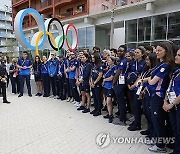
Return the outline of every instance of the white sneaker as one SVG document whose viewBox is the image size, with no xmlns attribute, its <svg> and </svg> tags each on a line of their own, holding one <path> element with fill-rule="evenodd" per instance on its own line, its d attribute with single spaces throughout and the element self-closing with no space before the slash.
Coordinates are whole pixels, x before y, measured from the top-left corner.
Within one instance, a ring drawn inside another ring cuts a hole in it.
<svg viewBox="0 0 180 154">
<path fill-rule="evenodd" d="M 56 96 L 52 95 L 50 96 L 48 97 L 50 98 L 54 98 Z"/>
<path fill-rule="evenodd" d="M 146 139 L 144 143 L 146 145 L 155 145 L 154 141 L 149 139 Z"/>
<path fill-rule="evenodd" d="M 67 99 L 67 102 L 70 102 L 71 98 L 69 96 Z"/>
<path fill-rule="evenodd" d="M 79 107 L 81 103 L 80 102 L 76 102 L 74 105 L 77 107 Z"/>
<path fill-rule="evenodd" d="M 71 98 L 70 103 L 73 103 L 75 101 L 74 98 Z"/>
<path fill-rule="evenodd" d="M 77 102 L 74 100 L 70 102 L 73 104 L 75 104 Z"/>
<path fill-rule="evenodd" d="M 160 153 L 166 153 L 167 152 L 166 148 L 160 148 L 155 145 L 150 147 L 149 146 L 148 150 L 153 152 Z"/>
<path fill-rule="evenodd" d="M 57 99 L 58 97 L 59 96 L 54 96 L 54 99 Z"/>
</svg>

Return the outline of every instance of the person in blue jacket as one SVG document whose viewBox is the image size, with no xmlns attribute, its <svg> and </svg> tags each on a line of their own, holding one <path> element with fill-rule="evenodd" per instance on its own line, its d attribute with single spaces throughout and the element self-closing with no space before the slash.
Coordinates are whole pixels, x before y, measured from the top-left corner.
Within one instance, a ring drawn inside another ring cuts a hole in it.
<svg viewBox="0 0 180 154">
<path fill-rule="evenodd" d="M 146 65 L 145 58 L 145 51 L 146 51 L 144 47 L 140 46 L 135 50 L 135 60 L 130 64 L 129 68 L 129 72 L 130 72 L 128 77 L 127 78 L 127 82 L 128 86 L 131 91 L 131 96 L 133 100 L 134 117 L 135 119 L 130 125 L 128 128 L 129 131 L 136 131 L 141 129 L 141 100 L 138 99 L 138 95 L 136 94 L 138 89 L 136 86 L 136 82 L 141 74 L 143 70 Z"/>
<path fill-rule="evenodd" d="M 80 83 L 82 83 L 81 91 L 83 91 L 82 96 L 82 103 L 80 107 L 79 106 L 78 110 L 83 110 L 82 113 L 86 113 L 90 112 L 91 101 L 90 90 L 90 84 L 89 86 L 91 71 L 91 66 L 92 66 L 89 62 L 89 55 L 86 53 L 84 53 L 82 57 L 83 68 L 82 73 L 81 75 L 80 73 L 80 77 L 78 81 Z M 87 101 L 87 105 L 85 108 L 86 99 Z"/>
<path fill-rule="evenodd" d="M 47 58 L 44 54 L 42 58 L 41 69 L 41 74 L 43 86 L 44 92 L 43 97 L 49 97 L 50 95 L 50 79 L 48 71 L 48 63 Z"/>
<path fill-rule="evenodd" d="M 57 85 L 56 87 L 57 83 L 57 75 L 59 63 L 59 61 L 56 57 L 56 52 L 52 52 L 54 53 L 51 53 L 51 58 L 48 62 L 48 72 L 50 79 L 50 87 L 52 88 L 52 92 L 54 94 L 50 97 L 52 97 L 56 98 L 57 94 Z"/>
<path fill-rule="evenodd" d="M 173 72 L 172 74 L 170 83 L 168 89 L 166 93 L 166 96 L 164 102 L 163 109 L 167 112 L 168 112 L 170 120 L 173 130 L 173 131 L 175 138 L 175 144 L 173 152 L 173 154 L 179 154 L 180 152 L 180 49 L 179 49 L 175 58 L 175 61 L 176 67 Z"/>
<path fill-rule="evenodd" d="M 70 53 L 71 59 L 69 65 L 69 79 L 70 87 L 72 90 L 72 94 L 75 101 L 74 103 L 78 103 L 76 102 L 80 103 L 80 98 L 78 90 L 77 91 L 76 80 L 77 76 L 76 76 L 77 74 L 76 73 L 78 66 L 78 61 L 76 60 L 76 56 L 74 52 L 72 52 Z"/>
<path fill-rule="evenodd" d="M 114 117 L 113 116 L 113 110 L 112 99 L 114 96 L 113 83 L 113 79 L 116 73 L 116 67 L 115 62 L 116 64 L 116 58 L 112 56 L 111 55 L 108 59 L 108 68 L 106 72 L 103 76 L 103 82 L 102 84 L 104 88 L 104 94 L 106 98 L 106 102 L 108 111 L 108 114 L 105 116 L 104 117 L 105 119 L 109 119 L 109 123 L 112 123 Z"/>
<path fill-rule="evenodd" d="M 26 57 L 28 57 L 28 53 L 25 51 L 24 50 L 23 55 L 21 59 L 20 57 L 17 63 L 17 66 L 20 71 L 19 73 L 20 87 L 20 95 L 19 93 L 18 97 L 22 97 L 23 96 L 24 82 L 26 79 L 27 90 L 28 88 L 28 93 L 29 97 L 32 97 L 31 91 L 30 76 L 32 65 L 32 64 L 31 60 Z"/>
<path fill-rule="evenodd" d="M 65 79 L 65 83 L 67 91 L 67 97 L 66 95 L 67 99 L 67 102 L 73 101 L 72 92 L 72 90 L 70 86 L 69 79 L 69 70 L 71 55 L 70 57 L 70 52 L 71 51 L 67 50 L 66 57 L 64 60 L 64 65 Z"/>
<path fill-rule="evenodd" d="M 127 76 L 127 61 L 125 57 L 125 50 L 122 50 L 120 47 L 117 52 L 117 55 L 119 59 L 117 62 L 116 74 L 113 81 L 114 87 L 115 92 L 118 105 L 118 108 L 120 113 L 120 117 L 118 118 L 113 119 L 113 124 L 118 125 L 126 125 L 126 108 L 125 93 L 126 83 L 125 85 L 125 80 Z"/>
<path fill-rule="evenodd" d="M 160 42 L 156 48 L 157 59 L 159 60 L 159 64 L 152 70 L 151 75 L 148 79 L 148 88 L 150 92 L 151 96 L 150 97 L 150 102 L 151 114 L 153 125 L 154 133 L 156 138 L 159 139 L 166 137 L 166 130 L 165 113 L 163 109 L 163 105 L 166 92 L 166 91 L 168 87 L 170 71 L 173 64 L 173 52 L 172 45 L 168 42 L 162 42 L 161 44 Z M 155 145 L 152 146 L 147 149 L 154 152 L 166 152 L 165 144 L 162 140 L 162 142 L 156 142 Z"/>
<path fill-rule="evenodd" d="M 66 98 L 66 91 L 67 93 L 66 88 L 65 79 L 64 64 L 64 57 L 62 53 L 61 55 L 57 56 L 59 57 L 59 61 L 58 74 L 57 73 L 58 78 L 59 90 L 58 98 L 57 99 L 65 100 Z"/>
</svg>

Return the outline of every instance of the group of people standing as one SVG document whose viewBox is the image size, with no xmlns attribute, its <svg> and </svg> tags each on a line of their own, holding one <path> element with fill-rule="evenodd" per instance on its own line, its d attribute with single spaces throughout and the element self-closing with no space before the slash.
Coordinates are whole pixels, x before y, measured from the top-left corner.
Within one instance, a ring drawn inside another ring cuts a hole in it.
<svg viewBox="0 0 180 154">
<path fill-rule="evenodd" d="M 101 52 L 98 46 L 94 46 L 92 54 L 86 49 L 75 52 L 67 51 L 65 58 L 62 54 L 57 57 L 55 52 L 51 53 L 51 57 L 48 61 L 46 56 L 36 56 L 33 63 L 27 57 L 27 52 L 23 52 L 23 56 L 18 60 L 14 60 L 9 70 L 13 93 L 19 93 L 18 97 L 22 97 L 23 93 L 24 81 L 26 80 L 27 87 L 29 96 L 32 97 L 30 79 L 31 74 L 34 74 L 35 80 L 37 87 L 37 92 L 36 96 L 50 97 L 71 102 L 83 113 L 89 113 L 96 117 L 96 116 L 100 116 L 103 111 L 107 111 L 107 115 L 103 116 L 110 123 L 117 125 L 126 126 L 127 124 L 127 112 L 132 112 L 134 116 L 134 121 L 129 125 L 128 130 L 133 131 L 141 130 L 141 115 L 144 114 L 147 120 L 147 130 L 139 132 L 143 135 L 147 135 L 150 140 L 146 144 L 151 145 L 148 149 L 154 152 L 166 152 L 166 143 L 162 142 L 155 142 L 154 138 L 158 138 L 175 137 L 174 149 L 173 153 L 178 154 L 180 153 L 180 73 L 180 49 L 173 43 L 169 41 L 167 42 L 161 42 L 154 46 L 140 46 L 135 49 L 129 51 L 125 45 L 121 45 L 118 49 L 105 50 Z M 116 119 L 114 116 L 114 105 L 117 105 L 118 110 Z M 94 109 L 90 112 L 91 102 L 91 98 L 93 98 L 94 104 Z"/>
</svg>

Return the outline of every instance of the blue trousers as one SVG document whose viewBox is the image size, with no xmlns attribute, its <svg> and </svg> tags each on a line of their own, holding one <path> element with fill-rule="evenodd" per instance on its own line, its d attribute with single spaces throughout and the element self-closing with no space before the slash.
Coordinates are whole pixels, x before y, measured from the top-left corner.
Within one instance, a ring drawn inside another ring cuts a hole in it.
<svg viewBox="0 0 180 154">
<path fill-rule="evenodd" d="M 146 94 L 145 92 L 145 94 L 142 100 L 143 110 L 145 116 L 147 120 L 148 130 L 150 138 L 151 137 L 155 137 L 154 134 L 153 126 L 152 121 L 151 114 L 150 101 L 150 97 L 147 92 Z"/>
<path fill-rule="evenodd" d="M 135 120 L 134 121 L 134 126 L 141 126 L 141 100 L 138 99 L 138 97 L 140 96 L 136 95 L 136 92 L 138 91 L 134 90 L 132 91 L 131 91 L 133 102 L 134 116 Z"/>
<path fill-rule="evenodd" d="M 23 95 L 24 85 L 25 79 L 26 81 L 27 88 L 28 90 L 28 94 L 31 95 L 31 90 L 30 79 L 30 75 L 19 75 L 20 83 L 20 95 Z"/>
<path fill-rule="evenodd" d="M 166 137 L 166 133 L 165 118 L 165 112 L 162 107 L 163 107 L 164 99 L 165 98 L 162 98 L 155 94 L 154 96 L 151 96 L 150 101 L 151 116 L 152 120 L 153 126 L 155 137 L 160 138 Z M 156 143 L 156 145 L 160 148 L 164 148 L 165 144 L 163 143 Z"/>
<path fill-rule="evenodd" d="M 175 138 L 175 144 L 173 153 L 176 154 L 180 154 L 180 105 L 177 105 L 177 109 L 175 111 L 175 108 L 171 109 L 171 111 L 169 113 L 169 117 L 172 127 Z"/>
<path fill-rule="evenodd" d="M 76 81 L 76 79 L 69 79 L 70 85 L 72 89 L 72 93 L 73 97 L 74 98 L 76 102 L 80 102 L 80 99 L 79 94 L 77 90 Z"/>
<path fill-rule="evenodd" d="M 120 84 L 116 85 L 114 91 L 115 89 L 115 93 L 118 105 L 118 108 L 120 112 L 120 121 L 125 122 L 126 122 L 127 118 L 126 120 L 126 108 L 125 93 L 125 85 L 124 84 L 118 85 Z"/>
<path fill-rule="evenodd" d="M 57 83 L 57 76 L 56 75 L 52 77 L 50 77 L 50 87 L 51 85 L 53 95 L 56 96 L 57 94 L 57 85 L 56 87 Z"/>
<path fill-rule="evenodd" d="M 67 92 L 66 87 L 65 76 L 63 73 L 63 75 L 58 77 L 58 79 L 59 91 L 58 96 L 62 99 L 66 99 L 66 94 Z"/>
<path fill-rule="evenodd" d="M 92 91 L 94 102 L 94 107 L 96 111 L 101 112 L 102 106 L 103 108 L 102 99 L 102 94 L 101 96 L 102 90 L 102 86 L 100 85 L 96 86 L 90 90 L 92 90 Z"/>
<path fill-rule="evenodd" d="M 41 77 L 42 75 L 42 80 L 44 92 L 44 96 L 45 95 L 49 96 L 50 94 L 50 83 L 49 74 L 45 74 L 42 73 Z"/>
<path fill-rule="evenodd" d="M 20 89 L 19 76 L 13 77 L 11 74 L 10 77 L 12 88 L 12 93 L 19 93 Z"/>
</svg>

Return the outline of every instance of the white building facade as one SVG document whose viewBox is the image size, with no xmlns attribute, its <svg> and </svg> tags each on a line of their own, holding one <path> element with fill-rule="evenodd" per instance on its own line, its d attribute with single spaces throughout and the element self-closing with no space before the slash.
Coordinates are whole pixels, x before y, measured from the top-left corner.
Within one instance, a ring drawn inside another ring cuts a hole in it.
<svg viewBox="0 0 180 154">
<path fill-rule="evenodd" d="M 128 48 L 134 48 L 141 44 L 147 44 L 151 45 L 159 41 L 172 40 L 176 41 L 180 43 L 180 0 L 144 0 L 144 1 L 136 3 L 114 8 L 114 24 L 113 47 L 118 48 L 122 44 L 127 44 Z M 99 45 L 102 50 L 106 48 L 110 48 L 110 39 L 111 23 L 112 9 L 110 10 L 106 10 L 100 13 L 96 13 L 83 16 L 62 21 L 63 24 L 71 23 L 75 24 L 78 30 L 79 39 L 79 43 L 78 48 L 87 48 L 91 49 L 95 45 Z M 31 40 L 33 34 L 37 29 L 32 31 L 31 29 L 25 31 L 27 39 Z"/>
</svg>

